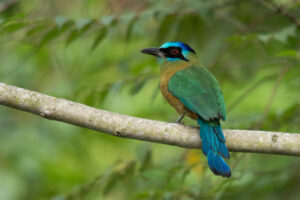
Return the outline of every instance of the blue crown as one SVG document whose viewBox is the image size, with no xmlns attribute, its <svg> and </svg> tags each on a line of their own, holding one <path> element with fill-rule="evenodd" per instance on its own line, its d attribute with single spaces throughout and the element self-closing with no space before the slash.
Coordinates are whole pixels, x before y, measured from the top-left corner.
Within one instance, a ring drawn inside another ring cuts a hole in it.
<svg viewBox="0 0 300 200">
<path fill-rule="evenodd" d="M 165 43 L 161 46 L 159 47 L 162 48 L 175 47 L 179 47 L 183 50 L 186 50 L 191 52 L 196 53 L 190 46 L 182 42 L 176 41 L 170 41 L 172 42 L 167 42 Z"/>
</svg>

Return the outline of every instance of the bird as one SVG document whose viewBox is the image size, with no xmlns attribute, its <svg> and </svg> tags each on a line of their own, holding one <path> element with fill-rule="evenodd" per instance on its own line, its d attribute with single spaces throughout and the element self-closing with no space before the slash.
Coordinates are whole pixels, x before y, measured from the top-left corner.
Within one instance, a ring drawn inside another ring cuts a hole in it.
<svg viewBox="0 0 300 200">
<path fill-rule="evenodd" d="M 219 175 L 227 178 L 231 177 L 231 170 L 230 168 L 223 158 L 230 159 L 230 154 L 226 146 L 226 140 L 222 131 L 220 120 L 226 121 L 226 111 L 224 97 L 218 82 L 212 73 L 202 65 L 196 54 L 195 50 L 185 43 L 177 41 L 163 43 L 159 48 L 146 48 L 141 50 L 142 53 L 152 55 L 156 57 L 161 70 L 160 83 L 160 89 L 163 96 L 171 106 L 173 106 L 180 115 L 180 117 L 176 122 L 181 124 L 181 121 L 186 115 L 193 119 L 195 119 L 200 127 L 199 135 L 202 141 L 202 152 L 206 155 L 209 168 L 215 175 Z"/>
</svg>

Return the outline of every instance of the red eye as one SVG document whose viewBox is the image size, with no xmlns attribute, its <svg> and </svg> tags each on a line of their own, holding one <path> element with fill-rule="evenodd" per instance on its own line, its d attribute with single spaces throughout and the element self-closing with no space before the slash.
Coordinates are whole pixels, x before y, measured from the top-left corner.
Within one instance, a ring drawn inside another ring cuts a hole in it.
<svg viewBox="0 0 300 200">
<path fill-rule="evenodd" d="M 171 52 L 172 55 L 177 55 L 179 53 L 178 49 L 172 49 Z"/>
</svg>

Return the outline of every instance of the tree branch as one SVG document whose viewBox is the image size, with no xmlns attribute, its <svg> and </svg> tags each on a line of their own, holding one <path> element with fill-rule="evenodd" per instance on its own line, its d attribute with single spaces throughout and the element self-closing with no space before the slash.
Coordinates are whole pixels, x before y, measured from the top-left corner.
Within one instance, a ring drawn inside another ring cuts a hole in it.
<svg viewBox="0 0 300 200">
<path fill-rule="evenodd" d="M 300 22 L 298 17 L 293 15 L 292 13 L 291 15 L 283 5 L 279 6 L 274 5 L 274 3 L 263 0 L 257 0 L 259 1 L 255 1 L 270 9 L 274 11 L 274 12 L 279 14 L 285 17 L 293 23 L 299 28 L 300 28 Z"/>
<path fill-rule="evenodd" d="M 0 83 L 0 104 L 35 114 L 48 119 L 60 121 L 121 137 L 173 145 L 188 148 L 200 148 L 201 142 L 198 132 L 198 128 L 189 127 L 180 124 L 163 122 L 133 117 L 110 112 L 98 109 L 81 104 L 59 98 L 49 96 L 35 92 Z M 229 150 L 239 152 L 247 152 L 266 153 L 288 155 L 300 156 L 300 134 L 295 134 L 276 132 L 257 131 L 245 130 L 224 130 L 224 132 Z"/>
</svg>

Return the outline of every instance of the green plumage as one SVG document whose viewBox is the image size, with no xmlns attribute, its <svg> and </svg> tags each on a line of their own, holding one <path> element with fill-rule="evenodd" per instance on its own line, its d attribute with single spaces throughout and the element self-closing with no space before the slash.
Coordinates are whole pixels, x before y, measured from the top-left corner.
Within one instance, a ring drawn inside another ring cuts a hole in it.
<svg viewBox="0 0 300 200">
<path fill-rule="evenodd" d="M 203 67 L 193 65 L 178 71 L 175 74 L 170 80 L 168 84 L 168 90 L 177 98 L 184 103 L 184 105 L 192 111 L 198 113 L 204 120 L 208 121 L 213 119 L 217 119 L 221 118 L 225 121 L 226 115 L 225 104 L 223 96 L 217 80 L 214 77 L 208 70 Z"/>
<path fill-rule="evenodd" d="M 162 93 L 168 102 L 181 114 L 186 114 L 197 121 L 200 126 L 200 130 L 199 134 L 202 140 L 202 151 L 207 157 L 209 167 L 216 175 L 220 175 L 224 177 L 231 177 L 231 170 L 223 158 L 230 158 L 229 152 L 225 144 L 226 140 L 221 128 L 220 119 L 225 120 L 226 118 L 225 102 L 218 82 L 212 74 L 205 68 L 201 66 L 194 50 L 183 42 L 168 42 L 164 44 L 159 48 L 147 48 L 142 50 L 143 53 L 153 55 L 157 57 L 161 68 L 161 83 L 160 85 Z"/>
</svg>

